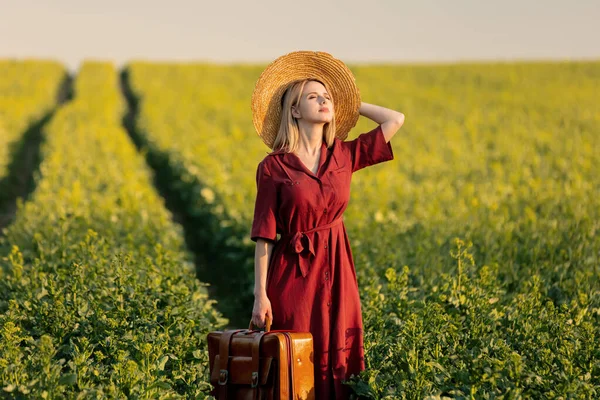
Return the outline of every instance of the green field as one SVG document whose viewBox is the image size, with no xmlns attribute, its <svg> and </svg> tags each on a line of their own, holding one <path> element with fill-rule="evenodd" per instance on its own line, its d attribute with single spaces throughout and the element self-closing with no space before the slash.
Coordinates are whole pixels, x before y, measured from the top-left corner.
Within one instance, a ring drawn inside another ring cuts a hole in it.
<svg viewBox="0 0 600 400">
<path fill-rule="evenodd" d="M 363 101 L 403 112 L 407 120 L 392 140 L 395 159 L 353 174 L 352 197 L 344 217 L 355 261 L 363 311 L 367 370 L 348 382 L 361 398 L 384 399 L 460 398 L 487 399 L 600 398 L 600 174 L 600 62 L 357 66 L 351 64 Z M 132 62 L 119 72 L 111 64 L 86 63 L 74 77 L 73 100 L 58 105 L 61 70 L 44 74 L 48 98 L 32 100 L 27 93 L 39 93 L 25 68 L 0 76 L 0 88 L 16 87 L 24 93 L 17 101 L 0 98 L 0 118 L 14 143 L 53 106 L 57 112 L 41 126 L 40 160 L 31 194 L 18 208 L 0 240 L 0 385 L 6 397 L 65 397 L 206 398 L 209 388 L 205 333 L 215 329 L 247 327 L 253 307 L 254 244 L 250 239 L 258 162 L 270 151 L 254 131 L 250 106 L 251 91 L 265 65 L 251 66 Z M 12 152 L 6 140 L 0 140 L 0 160 L 9 176 Z M 363 117 L 349 135 L 349 140 L 376 125 Z M 27 108 L 28 122 L 10 122 L 13 107 Z"/>
</svg>

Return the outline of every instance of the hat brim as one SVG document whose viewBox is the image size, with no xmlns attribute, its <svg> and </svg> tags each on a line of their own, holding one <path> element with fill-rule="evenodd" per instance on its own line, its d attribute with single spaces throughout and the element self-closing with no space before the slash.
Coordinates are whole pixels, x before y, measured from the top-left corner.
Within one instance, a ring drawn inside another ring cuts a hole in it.
<svg viewBox="0 0 600 400">
<path fill-rule="evenodd" d="M 253 123 L 258 134 L 269 148 L 272 147 L 280 126 L 282 108 L 281 103 L 281 98 L 290 83 L 299 80 L 310 78 L 316 78 L 322 80 L 328 87 L 335 106 L 336 137 L 344 140 L 350 131 L 356 124 L 359 118 L 359 109 L 361 104 L 360 93 L 352 73 L 344 63 L 325 52 L 311 51 L 296 51 L 281 56 L 268 65 L 257 80 L 252 97 L 251 105 L 253 116 Z"/>
</svg>

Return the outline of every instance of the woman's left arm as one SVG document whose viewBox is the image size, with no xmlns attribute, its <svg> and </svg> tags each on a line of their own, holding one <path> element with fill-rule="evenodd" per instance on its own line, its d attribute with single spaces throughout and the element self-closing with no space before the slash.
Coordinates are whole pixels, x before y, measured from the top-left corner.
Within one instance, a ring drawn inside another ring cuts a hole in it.
<svg viewBox="0 0 600 400">
<path fill-rule="evenodd" d="M 363 102 L 362 101 L 359 110 L 359 114 L 368 118 L 381 125 L 382 130 L 387 144 L 391 139 L 404 123 L 404 114 L 400 112 L 380 106 Z"/>
</svg>

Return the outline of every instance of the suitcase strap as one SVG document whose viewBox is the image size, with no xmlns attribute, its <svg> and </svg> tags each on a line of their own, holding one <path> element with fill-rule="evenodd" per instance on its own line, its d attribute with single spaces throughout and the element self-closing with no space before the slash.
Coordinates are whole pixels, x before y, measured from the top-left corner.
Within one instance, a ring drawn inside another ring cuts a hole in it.
<svg viewBox="0 0 600 400">
<path fill-rule="evenodd" d="M 231 340 L 234 334 L 242 331 L 246 331 L 246 329 L 238 329 L 236 330 L 230 330 L 226 331 L 221 335 L 219 347 L 219 368 L 220 366 L 218 385 L 219 383 L 219 400 L 223 400 L 227 399 L 227 384 L 229 371 L 228 370 L 229 353 Z"/>
<path fill-rule="evenodd" d="M 263 332 L 258 332 L 253 340 L 252 349 L 252 381 L 251 386 L 253 389 L 253 400 L 257 400 L 258 396 L 259 369 L 260 347 L 261 341 L 265 333 Z"/>
<path fill-rule="evenodd" d="M 295 360 L 294 359 L 295 355 L 294 354 L 293 341 L 289 331 L 284 333 L 287 340 L 288 359 L 289 361 L 288 367 L 289 369 L 290 389 L 290 393 L 295 393 L 295 389 L 294 384 L 295 383 L 294 376 L 294 364 Z"/>
<path fill-rule="evenodd" d="M 282 333 L 285 339 L 285 345 L 287 354 L 288 364 L 288 369 L 289 389 L 290 393 L 295 393 L 294 368 L 294 359 L 295 355 L 293 347 L 293 340 L 290 334 L 297 332 L 302 332 L 304 331 L 290 330 L 272 330 L 264 333 L 273 333 L 278 332 Z M 254 370 L 258 370 L 258 363 L 254 369 Z M 253 363 L 254 361 L 254 352 L 253 354 Z"/>
</svg>

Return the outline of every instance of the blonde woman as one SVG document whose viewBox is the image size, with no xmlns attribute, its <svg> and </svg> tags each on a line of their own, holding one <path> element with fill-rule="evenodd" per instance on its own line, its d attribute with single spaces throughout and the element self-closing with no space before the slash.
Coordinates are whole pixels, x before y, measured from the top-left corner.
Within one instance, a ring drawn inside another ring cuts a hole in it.
<svg viewBox="0 0 600 400">
<path fill-rule="evenodd" d="M 251 321 L 258 327 L 263 327 L 267 317 L 271 322 L 271 329 L 306 331 L 313 334 L 316 400 L 349 399 L 349 387 L 341 383 L 365 368 L 361 308 L 355 269 L 349 241 L 342 217 L 349 200 L 351 176 L 356 171 L 394 158 L 390 140 L 403 124 L 405 116 L 400 112 L 360 101 L 350 72 L 341 64 L 323 65 L 334 60 L 327 53 L 309 52 L 296 52 L 280 58 L 276 62 L 287 63 L 284 68 L 266 69 L 258 82 L 253 99 L 262 99 L 258 105 L 253 103 L 255 124 L 260 135 L 272 151 L 257 165 L 257 191 L 250 239 L 256 242 L 255 261 L 255 299 Z M 348 142 L 343 140 L 360 114 L 379 124 L 373 129 Z M 265 87 L 275 88 L 269 92 Z"/>
</svg>

